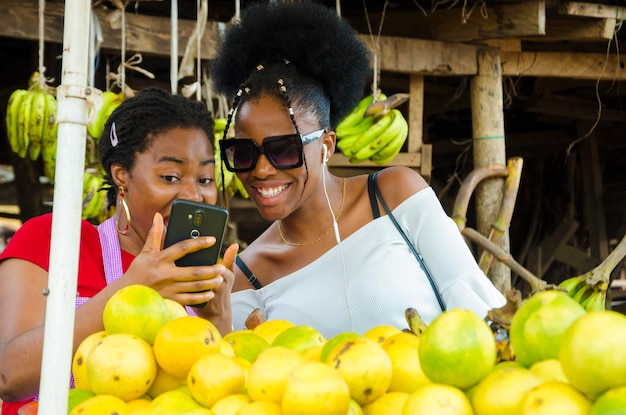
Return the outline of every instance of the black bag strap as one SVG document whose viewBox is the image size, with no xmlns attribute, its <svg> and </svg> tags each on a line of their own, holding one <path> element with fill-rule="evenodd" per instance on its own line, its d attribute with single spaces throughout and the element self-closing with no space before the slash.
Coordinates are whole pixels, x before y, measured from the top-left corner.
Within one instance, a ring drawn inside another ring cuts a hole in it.
<svg viewBox="0 0 626 415">
<path fill-rule="evenodd" d="M 250 283 L 255 289 L 259 289 L 263 287 L 263 286 L 258 280 L 256 277 L 247 266 L 240 258 L 238 255 L 235 259 L 235 261 L 237 265 L 247 278 Z"/>
<path fill-rule="evenodd" d="M 380 201 L 388 216 L 400 233 L 419 263 L 427 277 L 436 297 L 442 311 L 446 311 L 446 306 L 434 280 L 421 256 L 417 251 L 415 247 L 406 234 L 402 229 L 383 198 L 377 183 L 376 178 L 378 172 L 375 172 L 368 177 L 368 190 L 371 182 L 372 183 L 376 196 Z"/>
</svg>

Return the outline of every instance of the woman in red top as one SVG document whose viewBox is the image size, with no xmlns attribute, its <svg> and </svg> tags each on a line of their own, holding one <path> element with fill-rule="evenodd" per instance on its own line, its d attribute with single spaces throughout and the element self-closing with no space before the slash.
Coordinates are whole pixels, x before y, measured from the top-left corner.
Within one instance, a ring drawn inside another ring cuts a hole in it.
<svg viewBox="0 0 626 415">
<path fill-rule="evenodd" d="M 197 238 L 162 249 L 162 242 L 172 202 L 178 198 L 213 204 L 217 201 L 213 136 L 213 119 L 202 104 L 171 94 L 160 88 L 148 88 L 123 102 L 110 116 L 99 144 L 100 161 L 106 172 L 108 201 L 117 204 L 116 215 L 96 228 L 87 221 L 82 221 L 74 337 L 74 351 L 89 334 L 103 330 L 102 313 L 107 300 L 120 288 L 133 284 L 143 284 L 157 290 L 162 296 L 186 305 L 209 302 L 204 308 L 194 308 L 195 314 L 212 321 L 223 334 L 231 330 L 230 295 L 234 277 L 231 266 L 239 246 L 233 244 L 226 250 L 222 264 L 202 267 L 177 267 L 174 262 L 186 254 L 213 245 L 214 237 Z M 42 293 L 47 286 L 52 215 L 48 214 L 28 220 L 16 233 L 0 256 L 0 380 L 0 399 L 4 400 L 1 415 L 16 415 L 18 408 L 38 394 L 40 378 L 44 319 L 46 301 Z"/>
</svg>

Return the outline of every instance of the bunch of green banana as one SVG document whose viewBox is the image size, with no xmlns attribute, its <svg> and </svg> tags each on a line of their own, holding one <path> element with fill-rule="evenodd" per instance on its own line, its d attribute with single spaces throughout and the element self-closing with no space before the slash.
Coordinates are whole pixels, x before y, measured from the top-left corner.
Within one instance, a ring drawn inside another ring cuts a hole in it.
<svg viewBox="0 0 626 415">
<path fill-rule="evenodd" d="M 102 104 L 99 109 L 97 109 L 98 112 L 92 117 L 92 121 L 88 124 L 87 129 L 88 134 L 95 140 L 96 144 L 98 143 L 104 130 L 106 122 L 111 114 L 124 100 L 125 96 L 122 92 L 116 93 L 109 91 L 102 91 Z"/>
<path fill-rule="evenodd" d="M 104 212 L 108 211 L 108 204 L 106 196 L 106 191 L 102 189 L 104 181 L 103 177 L 97 170 L 89 168 L 84 171 L 83 182 L 83 192 L 82 215 L 82 219 L 96 219 L 101 220 Z"/>
<path fill-rule="evenodd" d="M 236 174 L 226 169 L 223 170 L 224 183 L 222 183 L 222 165 L 219 144 L 219 140 L 222 139 L 227 122 L 227 118 L 216 118 L 214 125 L 214 148 L 216 164 L 216 182 L 218 190 L 222 190 L 225 188 L 228 193 L 231 197 L 238 193 L 244 198 L 248 198 L 249 196 L 243 184 L 236 175 Z M 230 128 L 233 128 L 232 123 Z"/>
<path fill-rule="evenodd" d="M 6 120 L 7 137 L 12 151 L 22 158 L 28 157 L 32 160 L 37 160 L 47 145 L 56 148 L 56 118 L 57 104 L 51 88 L 37 81 L 39 76 L 36 72 L 31 79 L 29 89 L 17 89 L 10 95 L 7 106 L 5 122 Z"/>
<path fill-rule="evenodd" d="M 368 111 L 374 104 L 374 95 L 369 95 L 360 101 L 356 108 L 345 118 L 340 122 L 336 129 L 337 141 L 337 148 L 353 163 L 358 163 L 368 160 L 380 164 L 388 163 L 399 153 L 408 135 L 408 123 L 402 114 L 398 109 L 381 106 L 382 110 L 378 111 Z M 381 102 L 387 99 L 381 92 L 377 102 Z"/>
<path fill-rule="evenodd" d="M 579 303 L 588 311 L 600 311 L 606 309 L 606 298 L 608 286 L 604 281 L 602 281 L 594 285 L 588 284 L 587 275 L 579 275 L 565 280 L 558 284 L 558 287 L 566 291 L 568 295 Z"/>
</svg>

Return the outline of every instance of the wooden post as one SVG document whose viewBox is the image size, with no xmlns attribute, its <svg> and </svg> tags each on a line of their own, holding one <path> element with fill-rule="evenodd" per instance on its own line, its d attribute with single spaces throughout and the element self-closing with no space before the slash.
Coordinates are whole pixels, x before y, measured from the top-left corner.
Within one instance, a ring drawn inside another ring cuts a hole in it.
<svg viewBox="0 0 626 415">
<path fill-rule="evenodd" d="M 506 154 L 505 150 L 502 77 L 499 53 L 498 49 L 486 48 L 478 51 L 477 57 L 478 67 L 478 74 L 472 78 L 471 87 L 471 103 L 473 134 L 473 158 L 474 168 L 496 164 L 506 165 Z M 486 237 L 490 236 L 492 225 L 495 221 L 502 202 L 504 187 L 504 178 L 491 178 L 484 181 L 477 187 L 475 199 L 476 207 L 477 230 Z M 502 293 L 511 288 L 511 270 L 505 265 L 498 262 L 491 267 L 488 276 Z M 509 234 L 507 230 L 499 246 L 507 253 L 510 249 Z"/>
</svg>

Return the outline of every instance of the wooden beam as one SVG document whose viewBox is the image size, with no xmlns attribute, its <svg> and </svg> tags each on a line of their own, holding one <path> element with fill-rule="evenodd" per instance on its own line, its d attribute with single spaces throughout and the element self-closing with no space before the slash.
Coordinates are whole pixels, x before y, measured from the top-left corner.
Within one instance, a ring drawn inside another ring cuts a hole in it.
<svg viewBox="0 0 626 415">
<path fill-rule="evenodd" d="M 169 56 L 170 50 L 170 19 L 166 18 L 126 13 L 126 47 L 128 52 L 136 52 L 159 56 Z M 33 0 L 1 0 L 0 5 L 0 36 L 9 37 L 34 41 L 39 39 L 38 26 L 38 2 Z M 46 42 L 63 43 L 64 4 L 54 2 L 46 2 L 44 30 L 44 38 Z M 101 26 L 103 39 L 102 49 L 119 50 L 121 46 L 121 30 L 112 28 L 107 21 L 108 12 L 101 8 L 95 8 Z M 209 21 L 201 43 L 202 55 L 209 58 L 215 54 L 221 23 Z M 194 20 L 178 20 L 179 57 L 183 55 L 188 40 L 196 24 Z"/>
<path fill-rule="evenodd" d="M 418 39 L 380 36 L 378 49 L 372 42 L 369 36 L 358 35 L 372 51 L 379 50 L 379 62 L 381 70 L 385 71 L 435 76 L 444 75 L 450 76 L 473 75 L 477 73 L 477 51 L 482 46 L 457 43 L 452 43 Z"/>
<path fill-rule="evenodd" d="M 546 18 L 545 13 L 545 1 L 534 1 L 491 5 L 483 9 L 475 8 L 467 18 L 462 15 L 461 8 L 446 9 L 438 9 L 431 13 L 428 19 L 432 29 L 434 40 L 468 42 L 484 39 L 503 38 L 512 38 L 528 36 L 545 35 Z"/>
<path fill-rule="evenodd" d="M 567 244 L 563 244 L 557 248 L 555 255 L 555 259 L 568 265 L 574 268 L 581 274 L 589 271 L 601 263 L 601 261 L 588 255 L 579 249 Z"/>
<path fill-rule="evenodd" d="M 601 54 L 581 53 L 535 52 L 525 52 L 521 53 L 502 51 L 501 58 L 503 75 L 510 76 L 551 77 L 563 78 L 597 80 L 626 80 L 626 59 L 622 56 Z"/>
<path fill-rule="evenodd" d="M 424 76 L 412 75 L 410 78 L 410 90 L 408 123 L 409 127 L 407 152 L 412 153 L 418 152 L 421 149 L 423 141 L 424 98 Z"/>
<path fill-rule="evenodd" d="M 594 19 L 575 17 L 551 17 L 547 23 L 545 36 L 539 37 L 522 37 L 521 40 L 528 40 L 544 42 L 552 42 L 567 41 L 572 42 L 581 41 L 588 42 L 609 40 L 615 35 L 616 22 L 615 18 L 599 19 Z"/>
<path fill-rule="evenodd" d="M 572 119 L 594 121 L 599 117 L 604 121 L 610 121 L 620 123 L 626 122 L 626 118 L 623 110 L 613 109 L 602 106 L 600 109 L 598 101 L 593 100 L 583 99 L 553 94 L 544 96 L 540 98 L 534 98 L 523 104 L 523 107 L 526 111 L 552 115 Z"/>
<path fill-rule="evenodd" d="M 609 5 L 584 2 L 563 2 L 559 8 L 559 13 L 574 16 L 581 16 L 599 18 L 623 20 L 626 18 L 626 8 L 618 6 L 613 6 Z"/>
</svg>

